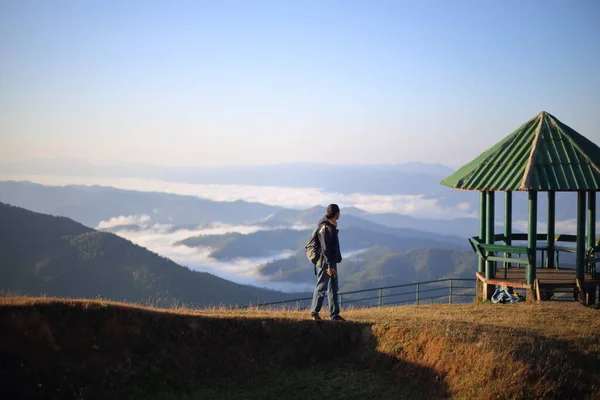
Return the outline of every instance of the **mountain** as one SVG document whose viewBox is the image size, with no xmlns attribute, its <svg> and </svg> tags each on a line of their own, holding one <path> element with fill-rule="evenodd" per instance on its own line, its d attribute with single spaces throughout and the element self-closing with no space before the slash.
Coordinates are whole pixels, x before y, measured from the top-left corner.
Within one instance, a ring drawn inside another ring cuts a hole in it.
<svg viewBox="0 0 600 400">
<path fill-rule="evenodd" d="M 36 212 L 67 217 L 89 226 L 96 227 L 102 221 L 121 216 L 147 216 L 154 223 L 178 225 L 200 224 L 218 221 L 229 224 L 241 224 L 261 220 L 272 214 L 281 210 L 281 208 L 262 204 L 241 201 L 229 202 L 219 202 L 202 199 L 194 196 L 186 196 L 163 193 L 131 191 L 97 186 L 47 186 L 26 182 L 16 182 L 6 181 L 0 183 L 0 194 L 2 202 L 25 208 Z"/>
<path fill-rule="evenodd" d="M 430 247 L 415 248 L 404 251 L 393 251 L 383 246 L 375 245 L 365 251 L 349 257 L 345 257 L 339 267 L 341 291 L 349 291 L 440 279 L 448 277 L 458 278 L 462 277 L 471 278 L 475 275 L 478 260 L 472 250 L 458 250 Z M 285 259 L 273 261 L 262 266 L 259 271 L 262 276 L 277 281 L 314 281 L 314 274 L 307 274 L 307 270 L 312 271 L 312 268 L 301 251 L 295 255 Z"/>
<path fill-rule="evenodd" d="M 477 258 L 473 250 L 458 250 L 429 247 L 424 247 L 401 252 L 384 252 L 379 249 L 372 250 L 375 254 L 371 257 L 367 254 L 361 254 L 354 258 L 350 258 L 342 267 L 341 271 L 347 275 L 347 283 L 344 290 L 357 290 L 372 287 L 395 285 L 441 279 L 449 277 L 458 278 L 473 278 L 477 267 Z"/>
<path fill-rule="evenodd" d="M 395 228 L 405 228 L 445 235 L 459 236 L 465 238 L 478 235 L 479 229 L 479 218 L 473 218 L 437 219 L 419 219 L 406 215 L 394 213 L 370 213 L 355 207 L 344 208 L 344 214 L 349 214 L 371 222 Z"/>
<path fill-rule="evenodd" d="M 454 171 L 450 168 L 440 164 L 430 164 L 414 162 L 404 164 L 384 165 L 340 165 L 309 163 L 291 163 L 262 166 L 192 167 L 174 167 L 126 164 L 116 165 L 98 165 L 72 159 L 53 158 L 11 163 L 0 163 L 0 173 L 20 174 L 73 175 L 74 169 L 79 176 L 110 177 L 129 177 L 164 180 L 169 181 L 208 184 L 226 184 L 316 188 L 341 193 L 400 194 L 426 194 L 438 192 L 441 187 L 439 181 Z"/>
<path fill-rule="evenodd" d="M 300 211 L 244 201 L 228 202 L 216 202 L 195 197 L 161 193 L 134 191 L 95 186 L 45 186 L 33 183 L 4 181 L 0 183 L 0 201 L 42 213 L 69 217 L 88 226 L 98 227 L 100 222 L 112 220 L 99 228 L 111 231 L 118 224 L 121 229 L 128 224 L 128 229 L 134 229 L 140 218 L 147 218 L 150 225 L 159 224 L 194 228 L 199 225 L 219 222 L 238 225 L 257 224 L 267 227 L 283 227 L 288 228 L 292 225 L 304 225 L 311 228 L 324 212 L 324 206 L 319 206 Z M 412 229 L 408 234 L 414 237 L 426 232 L 463 238 L 478 235 L 480 221 L 476 218 L 439 219 L 423 219 L 395 213 L 370 213 L 355 207 L 342 207 L 343 224 L 383 232 L 390 228 Z M 474 192 L 464 193 L 441 186 L 447 193 L 438 199 L 440 206 L 451 207 L 463 201 L 466 206 L 478 211 L 478 194 Z M 572 193 L 557 193 L 557 222 L 575 219 L 576 196 Z M 527 219 L 527 207 L 526 194 L 514 193 L 514 228 L 524 230 Z M 503 194 L 498 194 L 496 202 L 496 220 L 500 222 L 503 217 Z M 545 221 L 546 196 L 540 193 L 539 221 L 542 225 Z M 430 200 L 436 196 L 425 196 L 423 200 Z M 600 201 L 597 208 L 600 213 Z M 122 220 L 113 220 L 122 216 Z"/>
<path fill-rule="evenodd" d="M 140 302 L 151 301 L 156 305 L 169 306 L 176 302 L 201 306 L 225 304 L 245 304 L 258 301 L 272 301 L 291 297 L 287 294 L 233 283 L 206 273 L 192 271 L 113 234 L 94 230 L 64 217 L 56 217 L 37 213 L 21 208 L 0 203 L 0 282 L 0 290 L 28 295 L 46 294 L 50 296 L 93 298 L 97 296 L 108 299 Z"/>
<path fill-rule="evenodd" d="M 270 229 L 247 234 L 231 233 L 220 235 L 203 235 L 195 236 L 176 242 L 175 245 L 184 245 L 190 247 L 212 248 L 211 257 L 222 260 L 237 258 L 243 258 L 264 257 L 279 254 L 285 251 L 299 251 L 303 249 L 309 238 L 312 230 L 277 229 Z M 423 232 L 405 229 L 395 229 L 364 221 L 363 228 L 356 225 L 344 226 L 340 229 L 340 237 L 342 249 L 349 251 L 357 251 L 376 245 L 382 246 L 394 251 L 400 251 L 420 247 L 431 247 L 455 249 L 465 249 L 469 246 L 467 240 L 462 238 L 430 234 Z M 361 221 L 357 217 L 354 221 Z"/>
<path fill-rule="evenodd" d="M 378 214 L 371 214 L 354 207 L 341 208 L 340 226 L 345 229 L 350 227 L 354 227 L 374 232 L 390 234 L 399 237 L 415 239 L 416 238 L 452 243 L 457 246 L 466 246 L 466 237 L 477 235 L 478 230 L 467 236 L 461 237 L 451 233 L 447 234 L 440 234 L 404 226 L 392 226 L 395 216 L 400 220 L 407 218 L 415 221 L 413 225 L 418 226 L 420 222 L 426 222 L 398 214 L 387 214 L 380 218 Z M 302 211 L 294 210 L 281 210 L 260 223 L 260 225 L 272 227 L 296 225 L 305 226 L 312 228 L 316 226 L 316 222 L 324 216 L 324 208 L 320 206 L 313 207 Z M 438 221 L 432 221 L 424 224 L 433 228 Z M 448 221 L 448 231 L 451 224 L 456 226 L 456 222 Z M 390 215 L 389 222 L 384 216 Z M 379 221 L 374 223 L 373 219 Z M 474 220 L 477 224 L 479 220 Z"/>
<path fill-rule="evenodd" d="M 204 247 L 212 249 L 211 256 L 216 259 L 223 260 L 238 258 L 251 258 L 272 256 L 287 250 L 294 250 L 303 246 L 311 232 L 286 229 L 278 229 L 276 230 L 264 230 L 249 234 L 231 233 L 220 235 L 208 235 L 191 237 L 175 243 L 175 245 L 184 245 L 190 247 Z"/>
<path fill-rule="evenodd" d="M 423 196 L 423 200 L 435 200 L 440 208 L 461 206 L 465 209 L 475 211 L 478 215 L 479 205 L 479 192 L 475 191 L 461 190 L 457 190 L 447 187 L 443 187 L 443 189 L 433 194 Z M 569 220 L 576 218 L 577 195 L 575 192 L 555 192 L 555 203 L 556 208 L 555 217 L 557 222 Z M 513 221 L 522 221 L 526 222 L 528 219 L 528 192 L 513 191 Z M 538 222 L 546 222 L 548 202 L 547 192 L 538 192 Z M 505 193 L 501 192 L 497 192 L 495 198 L 495 207 L 496 220 L 499 221 L 503 220 L 504 210 Z M 600 202 L 596 203 L 596 214 L 600 213 Z"/>
</svg>

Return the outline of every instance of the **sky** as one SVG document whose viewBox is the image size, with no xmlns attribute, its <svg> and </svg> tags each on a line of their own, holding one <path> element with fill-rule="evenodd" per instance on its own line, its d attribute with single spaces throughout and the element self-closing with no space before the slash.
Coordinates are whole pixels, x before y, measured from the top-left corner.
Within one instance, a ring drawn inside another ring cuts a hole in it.
<svg viewBox="0 0 600 400">
<path fill-rule="evenodd" d="M 288 162 L 324 162 L 342 164 L 374 164 L 419 161 L 461 166 L 544 109 L 596 143 L 600 143 L 600 6 L 597 0 L 557 1 L 426 0 L 422 1 L 245 1 L 56 1 L 4 0 L 0 2 L 0 161 L 20 161 L 43 157 L 70 157 L 103 164 L 135 163 L 187 166 L 260 165 Z"/>
</svg>

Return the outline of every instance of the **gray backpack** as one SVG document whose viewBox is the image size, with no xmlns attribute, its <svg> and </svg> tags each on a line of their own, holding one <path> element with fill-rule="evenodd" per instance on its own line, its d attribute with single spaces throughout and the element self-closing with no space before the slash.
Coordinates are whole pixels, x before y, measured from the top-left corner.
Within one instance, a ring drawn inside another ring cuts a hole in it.
<svg viewBox="0 0 600 400">
<path fill-rule="evenodd" d="M 308 259 L 312 264 L 316 265 L 321 257 L 321 246 L 320 241 L 318 236 L 318 232 L 320 227 L 317 227 L 313 232 L 311 236 L 309 241 L 305 247 L 306 255 Z"/>
</svg>

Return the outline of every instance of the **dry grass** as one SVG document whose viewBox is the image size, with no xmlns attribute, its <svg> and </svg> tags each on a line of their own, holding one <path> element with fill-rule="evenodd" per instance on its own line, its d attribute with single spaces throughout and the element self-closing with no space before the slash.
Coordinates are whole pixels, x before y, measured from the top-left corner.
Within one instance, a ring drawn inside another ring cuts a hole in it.
<svg viewBox="0 0 600 400">
<path fill-rule="evenodd" d="M 29 388 L 34 377 L 43 377 L 46 390 L 69 390 L 85 399 L 107 394 L 107 388 L 128 398 L 146 398 L 150 392 L 157 398 L 314 398 L 315 390 L 324 395 L 363 398 L 600 398 L 600 312 L 574 303 L 557 303 L 497 305 L 485 304 L 386 307 L 377 309 L 346 309 L 343 314 L 349 321 L 343 324 L 326 321 L 320 324 L 307 320 L 307 311 L 283 310 L 229 309 L 225 308 L 196 310 L 183 307 L 168 310 L 107 301 L 16 297 L 0 298 L 0 351 L 15 363 L 29 360 L 10 378 Z M 52 384 L 57 366 L 65 367 L 65 385 Z M 40 392 L 32 389 L 27 395 Z"/>
</svg>

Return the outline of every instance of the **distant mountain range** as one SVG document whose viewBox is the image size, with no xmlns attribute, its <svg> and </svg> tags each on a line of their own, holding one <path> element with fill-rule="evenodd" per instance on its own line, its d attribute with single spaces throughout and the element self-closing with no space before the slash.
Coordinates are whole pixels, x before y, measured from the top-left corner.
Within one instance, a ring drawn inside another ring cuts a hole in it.
<svg viewBox="0 0 600 400">
<path fill-rule="evenodd" d="M 178 225 L 196 225 L 218 221 L 229 224 L 240 224 L 249 223 L 263 219 L 282 209 L 278 207 L 241 201 L 229 202 L 217 202 L 203 199 L 193 196 L 185 196 L 163 193 L 142 192 L 95 186 L 47 186 L 26 182 L 6 182 L 0 182 L 0 200 L 5 203 L 22 207 L 37 212 L 71 218 L 87 226 L 97 227 L 101 221 L 107 221 L 114 217 L 139 215 L 138 216 L 148 215 L 154 223 Z"/>
<path fill-rule="evenodd" d="M 36 213 L 25 209 L 0 203 L 0 287 L 2 291 L 36 296 L 44 294 L 49 296 L 68 297 L 101 298 L 142 302 L 149 301 L 153 304 L 165 306 L 184 303 L 197 306 L 244 304 L 260 301 L 271 301 L 289 298 L 289 294 L 236 284 L 206 273 L 192 271 L 113 234 L 94 230 L 69 219 Z"/>
<path fill-rule="evenodd" d="M 301 211 L 241 201 L 231 202 L 217 202 L 196 197 L 162 193 L 144 192 L 116 189 L 108 187 L 75 185 L 69 186 L 46 186 L 28 182 L 0 181 L 0 201 L 38 212 L 71 218 L 87 226 L 97 227 L 102 221 L 121 216 L 148 216 L 153 224 L 168 224 L 174 227 L 190 227 L 217 222 L 229 224 L 255 224 L 266 227 L 287 227 L 296 224 L 313 226 L 322 216 L 325 208 L 319 206 Z M 450 220 L 444 219 L 431 219 L 423 220 L 404 215 L 391 213 L 383 214 L 370 213 L 353 207 L 342 208 L 344 226 L 356 226 L 383 232 L 390 228 L 415 229 L 411 234 L 422 235 L 424 231 L 444 235 L 466 237 L 477 235 L 478 230 L 478 220 L 467 218 Z M 118 225 L 132 229 L 138 229 L 137 224 L 121 221 Z"/>
<path fill-rule="evenodd" d="M 217 202 L 192 196 L 125 190 L 107 187 L 75 185 L 69 186 L 47 186 L 26 182 L 0 181 L 0 201 L 29 209 L 33 211 L 71 218 L 87 226 L 97 227 L 102 222 L 118 216 L 148 216 L 153 224 L 165 224 L 172 225 L 174 230 L 178 227 L 192 227 L 217 222 L 232 224 L 290 227 L 290 224 L 312 225 L 322 216 L 323 210 L 322 206 L 300 211 L 287 209 L 280 207 L 242 201 L 228 202 Z M 369 222 L 390 228 L 400 228 L 465 238 L 477 235 L 479 230 L 478 218 L 435 219 L 423 219 L 395 213 L 370 213 L 354 207 L 343 207 L 344 226 L 354 225 L 369 229 L 365 224 Z M 557 193 L 557 221 L 571 220 L 575 218 L 576 196 L 572 193 Z M 525 229 L 527 218 L 527 208 L 526 193 L 514 193 L 514 221 L 521 221 L 521 230 Z M 544 223 L 546 216 L 546 195 L 542 192 L 539 196 L 539 222 Z M 503 217 L 503 194 L 499 193 L 496 202 L 496 215 L 500 225 Z M 361 219 L 360 225 L 352 222 L 357 218 Z M 119 225 L 127 225 L 127 221 L 121 221 Z M 130 229 L 137 229 L 133 222 Z M 450 195 L 461 191 L 450 191 Z M 478 210 L 478 204 L 471 205 Z M 444 198 L 440 198 L 439 202 L 444 203 Z M 597 210 L 600 214 L 600 203 Z"/>
<path fill-rule="evenodd" d="M 360 253 L 349 257 L 345 257 L 339 267 L 341 291 L 349 291 L 404 284 L 450 277 L 455 278 L 473 278 L 477 267 L 477 258 L 472 250 L 459 250 L 447 248 L 427 247 L 426 246 L 400 251 L 379 245 L 375 245 Z M 273 261 L 262 266 L 259 271 L 262 276 L 277 281 L 309 282 L 314 281 L 314 273 L 307 274 L 307 269 L 312 272 L 312 266 L 307 263 L 306 256 L 302 251 L 298 251 L 294 256 L 284 259 Z"/>
<path fill-rule="evenodd" d="M 465 239 L 456 236 L 442 235 L 405 228 L 393 228 L 365 220 L 352 214 L 362 212 L 356 208 L 345 211 L 339 221 L 342 252 L 345 257 L 340 265 L 341 285 L 343 291 L 386 286 L 447 277 L 473 277 L 476 266 L 476 258 Z M 323 215 L 321 206 L 302 211 L 282 210 L 261 223 L 269 229 L 247 234 L 231 233 L 223 235 L 200 235 L 187 238 L 174 244 L 211 249 L 211 257 L 221 260 L 237 258 L 257 258 L 281 254 L 285 251 L 293 251 L 295 255 L 266 263 L 259 268 L 259 273 L 262 277 L 279 282 L 310 283 L 314 281 L 313 268 L 305 256 L 304 247 L 314 226 L 307 230 L 276 228 L 283 226 L 310 224 Z"/>
<path fill-rule="evenodd" d="M 204 247 L 212 249 L 211 256 L 217 259 L 225 260 L 235 258 L 246 258 L 271 256 L 287 250 L 298 250 L 303 249 L 311 234 L 311 230 L 275 229 L 277 230 L 265 230 L 247 234 L 232 233 L 221 235 L 204 235 L 191 237 L 175 243 L 175 245 L 185 245 L 189 247 Z M 378 230 L 370 230 L 354 226 L 350 226 L 340 230 L 340 238 L 343 247 L 346 251 L 361 250 L 377 245 L 385 247 L 393 251 L 400 251 L 420 247 L 429 247 L 453 249 L 468 249 L 468 242 L 464 239 L 447 237 L 431 234 L 428 238 L 426 233 L 415 231 L 415 236 L 411 236 L 411 230 L 406 230 L 382 227 L 386 232 Z"/>
<path fill-rule="evenodd" d="M 421 220 L 406 215 L 389 213 L 383 214 L 369 213 L 355 207 L 346 207 L 341 210 L 340 224 L 344 227 L 357 227 L 376 232 L 385 233 L 403 237 L 432 239 L 431 240 L 452 242 L 458 245 L 465 245 L 465 237 L 476 236 L 480 222 L 476 219 L 467 218 L 448 220 L 433 219 L 429 220 Z M 299 211 L 295 210 L 282 210 L 272 215 L 260 223 L 263 226 L 287 226 L 291 224 L 313 226 L 324 215 L 324 207 L 317 206 L 309 209 Z"/>
<path fill-rule="evenodd" d="M 423 201 L 435 201 L 439 209 L 465 210 L 475 214 L 479 208 L 479 197 L 476 192 L 455 190 L 441 185 L 440 181 L 457 169 L 440 164 L 410 163 L 387 165 L 340 165 L 297 163 L 263 166 L 217 167 L 170 167 L 126 164 L 120 165 L 95 165 L 80 160 L 59 158 L 33 160 L 28 162 L 0 163 L 0 174 L 21 175 L 47 175 L 116 178 L 134 178 L 205 184 L 216 184 L 272 186 L 295 188 L 314 188 L 333 193 L 375 195 L 420 195 Z M 576 217 L 576 197 L 574 193 L 557 193 L 556 208 L 557 221 L 571 220 Z M 395 214 L 386 225 L 397 227 L 407 227 L 449 234 L 454 232 L 443 226 L 438 227 L 436 222 L 431 223 L 400 220 Z M 514 197 L 513 219 L 527 222 L 528 216 L 526 193 L 515 192 Z M 540 193 L 539 211 L 541 222 L 545 219 L 547 205 L 546 194 Z M 498 194 L 496 214 L 500 220 L 503 213 L 503 194 Z M 0 201 L 17 204 L 3 196 L 0 189 Z M 474 222 L 465 217 L 457 226 Z M 372 221 L 382 223 L 383 215 Z M 185 223 L 178 219 L 177 225 Z M 455 232 L 463 236 L 465 232 Z M 248 213 L 248 218 L 254 217 Z M 80 217 L 74 219 L 81 221 Z"/>
<path fill-rule="evenodd" d="M 402 164 L 386 165 L 339 165 L 304 163 L 295 163 L 265 166 L 197 167 L 173 167 L 123 164 L 119 165 L 97 165 L 74 159 L 56 158 L 32 160 L 25 162 L 0 163 L 0 173 L 38 174 L 51 175 L 74 175 L 74 170 L 78 176 L 112 177 L 130 177 L 156 179 L 178 182 L 213 184 L 227 184 L 319 188 L 340 193 L 405 194 L 428 194 L 438 192 L 441 188 L 439 181 L 454 170 L 449 167 L 439 164 L 430 164 L 414 162 Z"/>
</svg>

